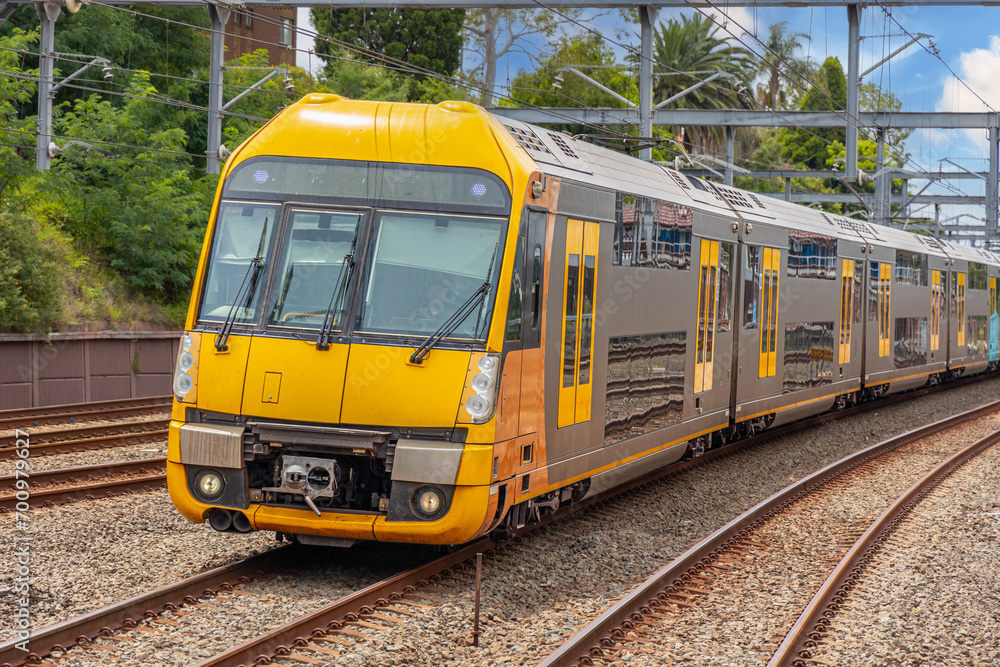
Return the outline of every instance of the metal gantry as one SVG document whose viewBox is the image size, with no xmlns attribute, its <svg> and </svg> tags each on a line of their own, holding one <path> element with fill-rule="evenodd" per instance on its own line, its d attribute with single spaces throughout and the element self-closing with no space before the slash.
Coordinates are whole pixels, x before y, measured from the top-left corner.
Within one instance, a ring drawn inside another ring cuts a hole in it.
<svg viewBox="0 0 1000 667">
<path fill-rule="evenodd" d="M 727 0 L 724 7 L 833 7 L 846 9 L 848 25 L 847 109 L 824 112 L 753 110 L 700 111 L 663 108 L 668 101 L 653 106 L 653 32 L 659 8 L 700 8 L 717 10 L 714 0 L 420 0 L 419 8 L 542 8 L 556 10 L 590 7 L 638 8 L 640 20 L 639 108 L 578 109 L 491 109 L 494 113 L 533 123 L 576 123 L 596 125 L 637 125 L 641 137 L 652 137 L 654 125 L 714 125 L 726 128 L 727 166 L 723 167 L 725 181 L 732 183 L 733 131 L 736 127 L 844 127 L 846 134 L 845 170 L 837 177 L 850 184 L 863 177 L 858 167 L 859 126 L 873 130 L 884 158 L 884 134 L 886 130 L 918 128 L 985 128 L 989 134 L 989 168 L 985 175 L 986 191 L 983 197 L 952 195 L 889 195 L 889 173 L 879 168 L 877 195 L 871 206 L 879 223 L 889 223 L 889 207 L 931 201 L 939 203 L 981 203 L 985 209 L 986 231 L 997 238 L 998 204 L 998 122 L 996 113 L 950 113 L 862 112 L 859 107 L 859 92 L 861 75 L 859 59 L 861 3 L 844 0 Z M 211 17 L 211 42 L 207 167 L 211 174 L 220 170 L 221 129 L 224 112 L 222 79 L 224 52 L 224 26 L 233 7 L 273 6 L 273 0 L 101 0 L 102 4 L 125 5 L 206 5 Z M 51 123 L 55 24 L 62 6 L 78 6 L 79 0 L 61 0 L 57 2 L 35 2 L 41 25 L 39 78 L 38 169 L 49 168 L 48 149 L 52 139 Z M 284 0 L 283 5 L 295 7 L 400 7 L 398 0 Z M 907 6 L 972 6 L 1000 4 L 991 0 L 907 0 Z M 6 19 L 16 6 L 33 0 L 0 0 L 0 22 Z M 788 192 L 790 200 L 839 201 L 839 195 L 793 195 Z M 640 148 L 640 158 L 651 159 L 651 146 Z M 926 35 L 918 34 L 892 57 Z M 853 203 L 858 200 L 852 195 L 842 196 Z M 932 177 L 928 175 L 910 175 L 911 179 Z"/>
</svg>

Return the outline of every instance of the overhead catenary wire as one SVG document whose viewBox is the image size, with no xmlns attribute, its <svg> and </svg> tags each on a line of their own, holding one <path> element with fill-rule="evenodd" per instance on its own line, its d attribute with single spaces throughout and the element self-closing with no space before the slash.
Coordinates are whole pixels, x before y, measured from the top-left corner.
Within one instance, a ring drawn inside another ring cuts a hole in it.
<svg viewBox="0 0 1000 667">
<path fill-rule="evenodd" d="M 345 50 L 378 61 L 372 65 L 387 70 L 424 76 L 436 79 L 458 87 L 480 92 L 484 90 L 484 85 L 457 77 L 447 75 L 372 51 L 304 28 L 297 28 L 297 32 L 341 48 Z M 132 14 L 139 14 L 153 19 L 210 32 L 210 28 L 140 12 L 115 5 L 94 1 L 93 5 L 104 7 Z M 586 123 L 579 123 L 569 117 L 562 117 L 565 122 L 583 125 L 612 134 L 627 135 L 621 132 L 616 132 L 603 126 Z M 498 94 L 497 98 L 528 108 L 542 108 L 509 96 Z M 279 27 L 279 22 L 260 15 L 255 15 L 254 20 Z M 255 38 L 258 43 L 285 49 L 290 47 L 283 44 Z M 358 62 L 347 58 L 314 54 L 325 59 L 331 58 L 351 62 Z M 293 51 L 309 52 L 311 51 L 294 46 Z M 223 30 L 222 35 L 230 34 Z"/>
</svg>

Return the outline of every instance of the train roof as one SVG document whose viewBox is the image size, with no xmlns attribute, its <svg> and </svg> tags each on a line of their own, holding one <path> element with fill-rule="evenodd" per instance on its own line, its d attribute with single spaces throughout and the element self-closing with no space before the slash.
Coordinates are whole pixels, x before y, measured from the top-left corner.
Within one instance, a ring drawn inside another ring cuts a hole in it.
<svg viewBox="0 0 1000 667">
<path fill-rule="evenodd" d="M 959 245 L 931 236 L 915 234 L 813 209 L 765 195 L 761 195 L 691 177 L 667 167 L 639 160 L 615 151 L 542 128 L 499 116 L 498 120 L 542 171 L 553 176 L 637 195 L 659 198 L 726 217 L 740 217 L 749 221 L 762 221 L 791 229 L 858 241 L 913 252 L 994 264 L 1000 263 L 1000 258 L 985 250 Z"/>
</svg>

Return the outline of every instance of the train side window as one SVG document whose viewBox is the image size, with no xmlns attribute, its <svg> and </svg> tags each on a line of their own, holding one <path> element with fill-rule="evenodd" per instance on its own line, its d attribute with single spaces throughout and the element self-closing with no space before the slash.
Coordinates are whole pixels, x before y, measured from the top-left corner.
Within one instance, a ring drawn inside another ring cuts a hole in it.
<svg viewBox="0 0 1000 667">
<path fill-rule="evenodd" d="M 718 267 L 719 273 L 719 285 L 717 331 L 722 332 L 729 332 L 731 328 L 732 313 L 733 309 L 732 302 L 734 255 L 734 243 L 722 243 L 720 247 L 720 254 Z"/>
<path fill-rule="evenodd" d="M 976 262 L 970 262 L 968 274 L 968 289 L 987 290 L 987 265 Z"/>
<path fill-rule="evenodd" d="M 743 272 L 743 281 L 744 285 L 743 294 L 745 304 L 744 309 L 744 329 L 758 329 L 760 322 L 760 302 L 762 281 L 761 268 L 761 247 L 746 245 Z"/>
<path fill-rule="evenodd" d="M 518 236 L 511 282 L 506 325 L 505 341 L 509 342 L 520 341 L 522 315 L 523 273 L 524 251 L 524 236 Z"/>
<path fill-rule="evenodd" d="M 718 293 L 719 249 L 720 243 L 716 241 L 702 240 L 700 252 L 699 294 L 697 322 L 696 359 L 693 393 L 698 393 L 711 390 L 713 383 L 714 351 L 714 336 L 716 324 Z"/>
<path fill-rule="evenodd" d="M 531 306 L 532 310 L 531 327 L 534 331 L 538 329 L 540 318 L 540 307 L 541 291 L 542 269 L 541 246 L 536 244 L 533 251 L 533 257 L 531 297 Z"/>
<path fill-rule="evenodd" d="M 878 287 L 879 357 L 888 357 L 891 351 L 890 309 L 891 303 L 891 280 L 893 272 L 893 265 L 883 261 L 878 268 Z"/>
<path fill-rule="evenodd" d="M 854 267 L 855 261 L 851 259 L 842 259 L 841 292 L 839 364 L 850 363 L 851 351 L 852 321 L 852 315 L 854 308 L 853 300 L 856 296 L 853 289 L 854 275 Z"/>
<path fill-rule="evenodd" d="M 935 351 L 939 349 L 940 343 L 940 322 L 942 311 L 942 280 L 941 271 L 937 270 L 931 271 L 931 316 L 929 325 L 930 335 L 930 350 Z"/>
<path fill-rule="evenodd" d="M 864 262 L 857 259 L 854 263 L 854 283 L 853 288 L 854 292 L 853 305 L 853 323 L 857 324 L 861 323 L 862 305 L 862 288 L 864 277 Z"/>
<path fill-rule="evenodd" d="M 957 343 L 960 347 L 965 345 L 966 327 L 965 304 L 966 280 L 966 275 L 963 271 L 962 273 L 953 273 L 955 288 L 953 291 L 955 298 L 955 309 L 957 320 Z"/>
<path fill-rule="evenodd" d="M 562 379 L 559 394 L 557 428 L 589 421 L 590 417 L 592 393 L 591 372 L 591 360 L 593 356 L 593 316 L 596 299 L 597 253 L 599 245 L 599 223 L 569 219 L 566 224 L 566 270 L 564 288 L 564 314 L 562 346 L 563 354 Z"/>
<path fill-rule="evenodd" d="M 761 299 L 762 310 L 761 317 L 761 338 L 758 378 L 774 377 L 776 373 L 776 347 L 779 285 L 781 250 L 776 248 L 764 248 L 762 254 L 763 261 L 762 266 Z"/>
</svg>

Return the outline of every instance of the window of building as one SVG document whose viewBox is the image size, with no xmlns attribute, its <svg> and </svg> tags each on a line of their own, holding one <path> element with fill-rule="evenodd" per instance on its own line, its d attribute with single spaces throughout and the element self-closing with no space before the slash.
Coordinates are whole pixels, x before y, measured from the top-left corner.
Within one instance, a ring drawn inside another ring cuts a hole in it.
<svg viewBox="0 0 1000 667">
<path fill-rule="evenodd" d="M 279 43 L 285 46 L 291 46 L 292 44 L 294 29 L 292 18 L 282 17 L 280 20 L 280 24 Z"/>
<path fill-rule="evenodd" d="M 253 24 L 253 9 L 248 7 L 246 10 L 245 19 L 245 23 L 248 28 L 252 28 Z"/>
</svg>

